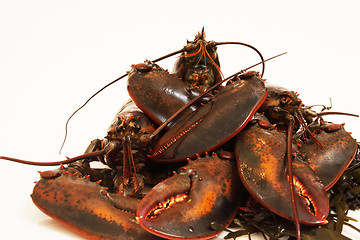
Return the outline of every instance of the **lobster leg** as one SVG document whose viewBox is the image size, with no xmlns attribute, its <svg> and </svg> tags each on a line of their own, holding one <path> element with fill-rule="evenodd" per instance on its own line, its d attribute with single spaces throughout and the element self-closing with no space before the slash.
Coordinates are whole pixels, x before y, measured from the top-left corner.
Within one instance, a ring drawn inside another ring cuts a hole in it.
<svg viewBox="0 0 360 240">
<path fill-rule="evenodd" d="M 52 176 L 46 172 L 42 173 L 42 177 L 35 186 L 31 196 L 36 206 L 47 215 L 64 224 L 80 234 L 90 239 L 160 239 L 150 234 L 141 228 L 135 219 L 135 213 L 139 200 L 127 197 L 123 197 L 122 210 L 114 206 L 112 201 L 109 200 L 105 191 L 106 188 L 101 187 L 98 182 L 92 182 L 87 178 L 82 176 L 76 171 L 71 170 Z"/>
<path fill-rule="evenodd" d="M 229 225 L 234 217 L 238 209 L 241 196 L 242 188 L 235 165 L 232 161 L 221 159 L 214 155 L 192 161 L 186 166 L 179 169 L 178 173 L 155 186 L 142 200 L 138 208 L 137 217 L 141 225 L 148 231 L 154 234 L 165 238 L 178 239 L 205 239 L 213 237 L 221 232 L 218 230 L 213 230 L 210 226 L 213 221 L 225 226 Z"/>
</svg>

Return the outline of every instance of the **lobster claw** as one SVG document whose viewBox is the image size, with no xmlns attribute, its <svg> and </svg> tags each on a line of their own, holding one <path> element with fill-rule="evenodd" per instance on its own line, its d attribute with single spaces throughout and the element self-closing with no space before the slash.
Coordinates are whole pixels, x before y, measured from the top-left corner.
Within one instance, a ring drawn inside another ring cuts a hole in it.
<svg viewBox="0 0 360 240">
<path fill-rule="evenodd" d="M 113 204 L 106 196 L 105 188 L 101 187 L 97 182 L 91 182 L 87 177 L 81 177 L 71 174 L 66 170 L 61 174 L 57 174 L 62 171 L 55 171 L 55 174 L 51 171 L 41 173 L 42 177 L 35 186 L 31 197 L 36 206 L 47 215 L 64 224 L 76 232 L 90 239 L 161 239 L 150 234 L 141 228 L 135 219 L 135 212 L 140 200 L 124 197 L 123 204 L 127 208 L 123 210 L 116 208 Z"/>
<path fill-rule="evenodd" d="M 202 93 L 199 89 L 191 88 L 190 85 L 180 79 L 175 75 L 169 73 L 158 66 L 150 62 L 146 62 L 143 64 L 138 64 L 133 66 L 129 74 L 127 85 L 128 91 L 131 98 L 140 109 L 148 116 L 159 125 L 166 121 L 170 117 L 180 108 L 194 98 Z M 208 96 L 201 99 L 204 101 L 208 101 Z M 141 69 L 139 69 L 138 65 L 145 66 Z"/>
<path fill-rule="evenodd" d="M 283 217 L 293 221 L 294 217 L 291 200 L 291 194 L 285 162 L 285 156 L 287 144 L 285 133 L 272 128 L 262 127 L 256 122 L 241 132 L 237 137 L 235 151 L 240 177 L 243 183 L 249 192 L 257 201 L 270 210 Z M 320 180 L 311 168 L 305 162 L 300 160 L 301 154 L 295 154 L 292 165 L 295 183 L 295 198 L 300 224 L 318 225 L 327 223 L 326 219 L 329 209 L 329 201 L 324 187 Z"/>
<path fill-rule="evenodd" d="M 172 161 L 180 161 L 189 157 L 193 157 L 198 153 L 200 154 L 211 151 L 223 144 L 237 134 L 245 126 L 262 103 L 266 97 L 266 90 L 263 80 L 255 73 L 251 74 L 246 74 L 242 76 L 218 91 L 213 100 L 205 104 L 196 111 L 181 118 L 175 125 L 170 129 L 164 135 L 155 145 L 152 152 L 151 159 L 161 162 Z"/>
<path fill-rule="evenodd" d="M 319 177 L 324 185 L 326 190 L 329 190 L 337 181 L 356 155 L 357 149 L 357 144 L 355 139 L 344 129 L 342 125 L 332 124 L 324 129 L 326 131 L 321 131 L 314 136 L 319 142 L 321 144 L 322 148 L 313 143 L 312 139 L 308 139 L 300 149 L 300 150 L 305 156 L 306 160 L 309 164 L 309 165 Z M 334 130 L 328 130 L 332 126 L 338 126 L 338 129 Z"/>
<path fill-rule="evenodd" d="M 221 159 L 216 156 L 212 156 L 189 162 L 189 164 L 179 169 L 178 173 L 160 183 L 153 188 L 141 201 L 137 211 L 137 218 L 141 225 L 149 232 L 164 238 L 204 239 L 212 237 L 219 234 L 220 230 L 213 230 L 210 226 L 212 221 L 226 226 L 230 224 L 236 213 L 239 206 L 242 188 L 235 164 L 228 160 Z"/>
</svg>

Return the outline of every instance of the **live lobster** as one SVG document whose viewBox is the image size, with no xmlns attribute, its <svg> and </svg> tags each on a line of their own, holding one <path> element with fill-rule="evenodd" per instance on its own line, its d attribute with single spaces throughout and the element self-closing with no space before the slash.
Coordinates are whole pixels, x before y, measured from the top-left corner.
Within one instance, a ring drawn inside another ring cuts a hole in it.
<svg viewBox="0 0 360 240">
<path fill-rule="evenodd" d="M 216 47 L 223 44 L 241 44 L 253 49 L 260 55 L 263 65 L 265 60 L 257 49 L 249 45 L 237 42 L 226 42 L 218 43 L 205 40 L 205 34 L 203 30 L 182 49 L 158 59 L 134 65 L 128 74 L 128 90 L 132 100 L 124 105 L 116 116 L 103 140 L 94 140 L 83 155 L 60 162 L 51 162 L 47 165 L 69 164 L 52 171 L 40 172 L 41 179 L 35 186 L 32 196 L 34 202 L 43 212 L 90 239 L 148 239 L 167 238 L 206 239 L 216 236 L 222 230 L 211 228 L 211 224 L 215 222 L 225 227 L 230 224 L 247 195 L 245 189 L 261 204 L 278 215 L 296 223 L 297 236 L 300 240 L 300 224 L 315 225 L 324 225 L 330 208 L 326 191 L 332 187 L 351 162 L 357 151 L 357 143 L 341 125 L 329 123 L 323 120 L 324 115 L 341 113 L 323 112 L 317 113 L 303 104 L 295 92 L 265 84 L 262 78 L 263 72 L 240 72 L 230 77 L 224 87 Z M 154 62 L 178 53 L 182 54 L 175 66 L 175 74 L 170 74 Z M 89 165 L 91 161 L 100 161 L 109 167 L 96 170 Z M 5 157 L 0 158 L 30 164 L 42 164 Z M 145 188 L 150 186 L 151 190 L 146 193 Z M 327 169 L 335 169 L 330 174 Z"/>
</svg>

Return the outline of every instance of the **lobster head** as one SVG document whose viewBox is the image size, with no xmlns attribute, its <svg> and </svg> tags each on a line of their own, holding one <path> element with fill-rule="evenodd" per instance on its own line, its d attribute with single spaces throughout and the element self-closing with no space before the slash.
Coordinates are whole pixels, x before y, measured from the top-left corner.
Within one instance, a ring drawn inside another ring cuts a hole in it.
<svg viewBox="0 0 360 240">
<path fill-rule="evenodd" d="M 132 101 L 129 101 L 119 112 L 114 119 L 108 129 L 107 134 L 102 143 L 105 150 L 104 160 L 107 165 L 114 169 L 118 169 L 121 166 L 123 166 L 123 161 L 127 161 L 132 155 L 140 152 L 146 154 L 151 151 L 151 143 L 156 140 L 156 138 L 150 139 L 150 135 L 155 129 L 154 123 L 142 112 L 138 109 Z"/>
<path fill-rule="evenodd" d="M 262 106 L 260 107 L 258 112 L 262 112 L 268 118 L 271 123 L 276 123 L 278 127 L 287 127 L 289 116 L 292 116 L 301 118 L 308 124 L 312 122 L 312 118 L 317 114 L 303 105 L 302 100 L 298 96 L 299 94 L 293 91 L 288 90 L 282 87 L 266 84 L 268 95 Z M 296 122 L 295 130 L 299 129 L 299 121 Z"/>
<path fill-rule="evenodd" d="M 175 63 L 174 70 L 178 77 L 187 82 L 193 87 L 205 91 L 216 83 L 221 81 L 221 75 L 219 58 L 218 57 L 216 43 L 213 41 L 206 41 L 205 36 L 204 27 L 201 32 L 196 35 L 194 41 L 187 41 L 187 44 L 184 48 L 184 54 L 180 56 L 179 60 Z"/>
</svg>

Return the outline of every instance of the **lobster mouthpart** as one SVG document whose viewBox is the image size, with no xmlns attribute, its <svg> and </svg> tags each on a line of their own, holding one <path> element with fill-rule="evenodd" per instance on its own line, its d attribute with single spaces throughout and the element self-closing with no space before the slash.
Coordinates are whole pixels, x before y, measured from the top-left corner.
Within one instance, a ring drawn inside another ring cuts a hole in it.
<svg viewBox="0 0 360 240">
<path fill-rule="evenodd" d="M 238 164 L 238 168 L 241 180 L 249 192 L 257 201 L 270 210 L 283 217 L 293 221 L 294 217 L 291 200 L 291 194 L 288 177 L 285 156 L 287 144 L 285 133 L 271 128 L 264 128 L 255 123 L 243 131 L 238 135 L 235 149 L 235 153 Z M 294 177 L 295 193 L 295 200 L 298 212 L 300 224 L 318 225 L 327 223 L 326 219 L 329 209 L 329 201 L 324 186 L 316 175 L 309 166 L 295 155 L 292 165 Z"/>
<path fill-rule="evenodd" d="M 226 226 L 230 224 L 236 213 L 239 206 L 242 188 L 235 164 L 231 161 L 221 159 L 215 156 L 211 156 L 189 162 L 188 165 L 179 169 L 178 173 L 155 186 L 141 201 L 137 213 L 137 218 L 141 225 L 149 232 L 164 238 L 202 239 L 206 239 L 215 236 L 222 231 L 211 229 L 211 223 L 216 222 L 222 225 Z"/>
<path fill-rule="evenodd" d="M 122 210 L 115 207 L 108 199 L 104 193 L 104 188 L 100 187 L 98 183 L 94 182 L 90 182 L 88 178 L 82 178 L 64 173 L 59 176 L 50 177 L 50 174 L 41 174 L 49 178 L 42 178 L 35 186 L 31 196 L 36 206 L 47 215 L 69 227 L 76 232 L 90 239 L 159 239 L 159 238 L 146 232 L 135 220 L 135 213 L 139 200 L 127 197 L 123 197 L 123 204 L 126 209 Z"/>
<path fill-rule="evenodd" d="M 339 130 L 330 132 L 322 131 L 318 134 L 315 135 L 315 137 L 321 144 L 323 148 L 321 148 L 317 145 L 313 143 L 312 139 L 309 139 L 299 150 L 304 153 L 307 161 L 308 161 L 310 166 L 319 177 L 324 185 L 326 190 L 330 189 L 334 185 L 345 170 L 349 165 L 355 156 L 357 151 L 357 147 L 356 140 L 352 138 L 352 136 L 341 127 Z"/>
<path fill-rule="evenodd" d="M 240 76 L 240 79 L 235 81 L 218 91 L 213 100 L 198 108 L 197 111 L 182 117 L 155 145 L 150 158 L 156 161 L 180 161 L 189 157 L 193 157 L 198 153 L 210 152 L 236 135 L 247 123 L 266 98 L 266 89 L 262 80 L 256 73 L 249 75 Z"/>
</svg>

